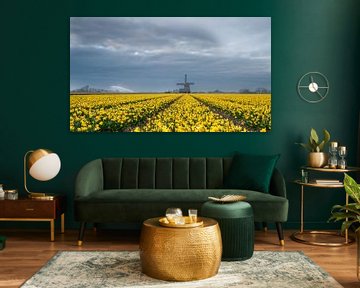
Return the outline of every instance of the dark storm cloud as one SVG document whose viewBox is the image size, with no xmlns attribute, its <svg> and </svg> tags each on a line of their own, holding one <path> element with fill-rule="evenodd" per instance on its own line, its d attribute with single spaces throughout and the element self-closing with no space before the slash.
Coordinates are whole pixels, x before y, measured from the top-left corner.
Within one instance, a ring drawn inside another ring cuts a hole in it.
<svg viewBox="0 0 360 288">
<path fill-rule="evenodd" d="M 170 19 L 164 18 L 159 18 L 163 20 L 157 21 L 146 18 L 71 18 L 71 46 L 84 46 L 107 49 L 127 53 L 152 53 L 168 51 L 175 51 L 184 46 L 190 50 L 203 50 L 207 47 L 213 47 L 216 43 L 216 39 L 207 31 L 200 28 L 196 29 L 190 25 L 177 26 Z M 163 21 L 167 21 L 163 26 Z"/>
<path fill-rule="evenodd" d="M 189 74 L 189 80 L 195 82 L 194 91 L 208 91 L 217 89 L 227 91 L 237 91 L 242 88 L 250 88 L 263 87 L 270 89 L 270 57 L 271 53 L 270 32 L 270 18 L 80 18 L 71 18 L 70 26 L 71 89 L 86 85 L 99 88 L 108 88 L 112 86 L 122 87 L 136 91 L 163 91 L 177 89 L 176 82 L 181 82 L 185 73 Z"/>
</svg>

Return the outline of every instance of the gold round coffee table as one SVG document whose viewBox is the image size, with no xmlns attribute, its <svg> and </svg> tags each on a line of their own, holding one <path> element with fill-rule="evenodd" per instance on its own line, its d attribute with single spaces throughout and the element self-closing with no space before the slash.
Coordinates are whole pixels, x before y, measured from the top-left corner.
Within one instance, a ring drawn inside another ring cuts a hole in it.
<svg viewBox="0 0 360 288">
<path fill-rule="evenodd" d="M 222 251 L 221 233 L 217 221 L 213 219 L 200 217 L 200 219 L 204 222 L 203 226 L 192 228 L 174 228 L 164 227 L 159 224 L 159 218 L 152 218 L 143 222 L 140 240 L 140 256 L 142 272 L 153 278 L 170 281 L 188 281 L 208 278 L 216 275 L 220 266 Z"/>
</svg>

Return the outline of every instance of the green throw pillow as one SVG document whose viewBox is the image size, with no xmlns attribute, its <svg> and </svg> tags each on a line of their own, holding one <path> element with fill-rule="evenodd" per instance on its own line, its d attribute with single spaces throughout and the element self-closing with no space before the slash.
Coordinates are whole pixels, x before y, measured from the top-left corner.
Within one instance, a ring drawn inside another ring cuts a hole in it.
<svg viewBox="0 0 360 288">
<path fill-rule="evenodd" d="M 275 165 L 280 156 L 281 155 L 260 155 L 244 154 L 236 153 L 233 158 L 228 175 L 224 178 L 224 187 L 230 189 L 241 189 L 258 191 L 268 193 L 271 179 Z"/>
</svg>

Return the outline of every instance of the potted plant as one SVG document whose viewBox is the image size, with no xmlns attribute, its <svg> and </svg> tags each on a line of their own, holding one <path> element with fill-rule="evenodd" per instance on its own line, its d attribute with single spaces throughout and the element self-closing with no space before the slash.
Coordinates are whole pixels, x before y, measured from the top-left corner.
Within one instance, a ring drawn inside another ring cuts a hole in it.
<svg viewBox="0 0 360 288">
<path fill-rule="evenodd" d="M 357 244 L 357 276 L 360 281 L 360 271 L 359 267 L 360 261 L 360 185 L 351 177 L 348 174 L 344 173 L 344 187 L 346 192 L 354 202 L 346 205 L 334 205 L 331 212 L 331 216 L 328 221 L 342 221 L 341 231 L 343 234 L 345 230 L 350 228 L 354 228 L 356 236 Z"/>
<path fill-rule="evenodd" d="M 308 165 L 311 167 L 315 167 L 317 168 L 325 166 L 327 164 L 328 154 L 324 152 L 324 150 L 325 144 L 329 142 L 330 138 L 330 133 L 325 129 L 323 129 L 323 133 L 324 137 L 323 140 L 320 141 L 319 137 L 315 129 L 311 127 L 310 135 L 308 143 L 297 143 L 308 151 L 309 151 L 308 158 Z"/>
<path fill-rule="evenodd" d="M 331 212 L 332 215 L 329 220 L 339 221 L 343 221 L 341 229 L 342 232 L 348 229 L 353 226 L 357 225 L 356 232 L 360 231 L 360 226 L 355 224 L 360 222 L 360 185 L 356 183 L 356 182 L 352 177 L 345 173 L 344 174 L 344 187 L 346 192 L 355 202 L 347 205 L 334 205 Z"/>
</svg>

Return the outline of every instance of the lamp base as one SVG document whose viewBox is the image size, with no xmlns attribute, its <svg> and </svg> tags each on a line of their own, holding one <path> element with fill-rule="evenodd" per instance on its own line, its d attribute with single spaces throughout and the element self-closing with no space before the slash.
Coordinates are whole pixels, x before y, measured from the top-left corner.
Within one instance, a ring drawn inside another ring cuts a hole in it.
<svg viewBox="0 0 360 288">
<path fill-rule="evenodd" d="M 51 195 L 43 193 L 38 193 L 30 192 L 29 194 L 29 198 L 39 200 L 54 200 L 55 196 L 56 195 Z"/>
</svg>

